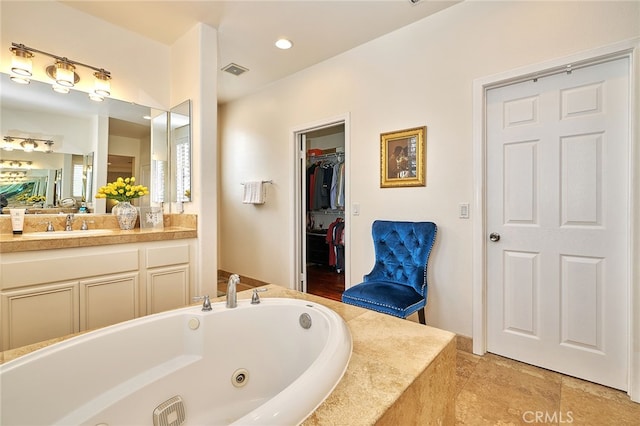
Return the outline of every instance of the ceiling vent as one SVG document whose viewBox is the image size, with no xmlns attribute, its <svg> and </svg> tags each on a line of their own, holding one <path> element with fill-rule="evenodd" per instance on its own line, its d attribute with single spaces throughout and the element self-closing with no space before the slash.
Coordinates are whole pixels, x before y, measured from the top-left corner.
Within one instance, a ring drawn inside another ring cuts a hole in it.
<svg viewBox="0 0 640 426">
<path fill-rule="evenodd" d="M 223 71 L 227 72 L 236 76 L 239 76 L 244 73 L 250 70 L 246 68 L 241 66 L 234 63 L 230 63 L 230 64 L 222 68 L 222 72 Z"/>
</svg>

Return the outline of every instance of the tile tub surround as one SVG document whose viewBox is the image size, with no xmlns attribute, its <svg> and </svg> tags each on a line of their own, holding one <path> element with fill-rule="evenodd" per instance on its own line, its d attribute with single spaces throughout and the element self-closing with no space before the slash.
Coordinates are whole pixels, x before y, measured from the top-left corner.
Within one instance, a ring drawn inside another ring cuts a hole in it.
<svg viewBox="0 0 640 426">
<path fill-rule="evenodd" d="M 452 333 L 334 301 L 273 285 L 266 285 L 268 291 L 260 294 L 261 298 L 276 297 L 286 297 L 306 300 L 329 307 L 342 316 L 351 331 L 353 340 L 353 353 L 344 376 L 332 393 L 302 425 L 317 426 L 331 424 L 345 426 L 354 425 L 455 424 L 456 365 L 456 336 Z M 11 350 L 0 354 L 4 362 L 62 339 L 50 341 Z M 252 291 L 248 290 L 237 293 L 240 299 L 249 299 Z M 215 301 L 224 300 L 218 297 Z"/>
<path fill-rule="evenodd" d="M 0 253 L 4 253 L 91 246 L 178 239 L 197 238 L 197 216 L 192 214 L 165 214 L 163 218 L 164 222 L 164 229 L 158 230 L 137 228 L 127 231 L 120 230 L 115 216 L 108 214 L 78 214 L 73 224 L 73 230 L 80 229 L 83 220 L 87 221 L 90 229 L 109 229 L 114 231 L 109 235 L 75 236 L 64 235 L 64 230 L 66 215 L 25 215 L 24 233 L 45 231 L 47 221 L 52 221 L 57 237 L 46 237 L 42 238 L 24 237 L 20 235 L 13 235 L 10 217 L 6 215 L 0 215 Z"/>
</svg>

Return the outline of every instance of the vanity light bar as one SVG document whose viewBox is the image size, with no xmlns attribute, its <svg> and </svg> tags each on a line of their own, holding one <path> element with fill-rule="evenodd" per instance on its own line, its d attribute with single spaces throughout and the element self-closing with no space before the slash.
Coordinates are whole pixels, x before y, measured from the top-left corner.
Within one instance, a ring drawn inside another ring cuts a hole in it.
<svg viewBox="0 0 640 426">
<path fill-rule="evenodd" d="M 52 153 L 53 151 L 52 145 L 55 143 L 51 140 L 32 138 L 24 138 L 18 137 L 6 136 L 3 137 L 4 143 L 2 149 L 6 151 L 12 151 L 15 149 L 21 149 L 26 152 L 31 152 L 35 151 L 39 147 L 38 142 L 43 143 L 47 148 L 41 151 L 48 153 Z"/>
<path fill-rule="evenodd" d="M 10 50 L 13 54 L 11 72 L 11 80 L 18 83 L 25 84 L 29 84 L 29 79 L 32 75 L 32 59 L 35 52 L 55 59 L 55 64 L 47 67 L 46 70 L 47 75 L 56 81 L 52 88 L 57 92 L 62 93 L 68 93 L 68 89 L 72 87 L 80 81 L 79 75 L 75 72 L 77 67 L 83 67 L 95 71 L 93 74 L 95 78 L 94 85 L 94 91 L 89 95 L 92 100 L 103 101 L 105 96 L 110 96 L 110 87 L 111 73 L 105 69 L 96 67 L 26 46 L 24 44 L 12 43 Z"/>
<path fill-rule="evenodd" d="M 0 173 L 0 176 L 4 178 L 13 178 L 22 176 L 26 176 L 27 172 L 28 171 L 4 171 Z"/>
<path fill-rule="evenodd" d="M 14 183 L 24 182 L 28 179 L 25 177 L 16 177 L 14 178 L 0 178 L 0 182 L 3 183 L 7 184 Z"/>
<path fill-rule="evenodd" d="M 18 160 L 0 160 L 0 168 L 13 168 L 17 169 L 22 168 L 26 168 L 28 169 L 33 164 L 32 161 Z"/>
</svg>

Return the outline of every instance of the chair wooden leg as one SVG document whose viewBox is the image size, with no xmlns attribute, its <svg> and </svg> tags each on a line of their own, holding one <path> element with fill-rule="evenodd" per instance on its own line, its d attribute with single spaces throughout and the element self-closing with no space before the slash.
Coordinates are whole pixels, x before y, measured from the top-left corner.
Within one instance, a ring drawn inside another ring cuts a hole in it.
<svg viewBox="0 0 640 426">
<path fill-rule="evenodd" d="M 425 315 L 425 311 L 424 308 L 423 308 L 418 311 L 419 322 L 424 325 L 426 325 Z"/>
</svg>

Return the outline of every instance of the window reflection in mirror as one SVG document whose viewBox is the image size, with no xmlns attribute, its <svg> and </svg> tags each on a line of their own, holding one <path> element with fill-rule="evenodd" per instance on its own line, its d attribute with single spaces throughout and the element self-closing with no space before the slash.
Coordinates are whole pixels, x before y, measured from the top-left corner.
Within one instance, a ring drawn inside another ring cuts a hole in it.
<svg viewBox="0 0 640 426">
<path fill-rule="evenodd" d="M 92 201 L 93 195 L 93 165 L 94 157 L 93 152 L 89 154 L 84 156 L 83 159 L 82 187 L 82 193 L 83 201 L 87 202 L 88 211 L 93 211 L 93 205 Z"/>
<path fill-rule="evenodd" d="M 168 178 L 169 178 L 168 169 L 168 138 L 167 134 L 168 130 L 168 113 L 164 111 L 159 111 L 153 110 L 151 120 L 152 137 L 151 141 L 150 186 L 149 184 L 150 194 L 149 201 L 151 207 L 163 207 L 164 213 L 169 213 Z"/>
<path fill-rule="evenodd" d="M 170 177 L 172 177 L 171 184 L 172 201 L 178 204 L 191 201 L 191 128 L 190 124 L 191 110 L 191 102 L 188 100 L 171 109 L 170 114 L 170 127 L 171 169 Z"/>
</svg>

